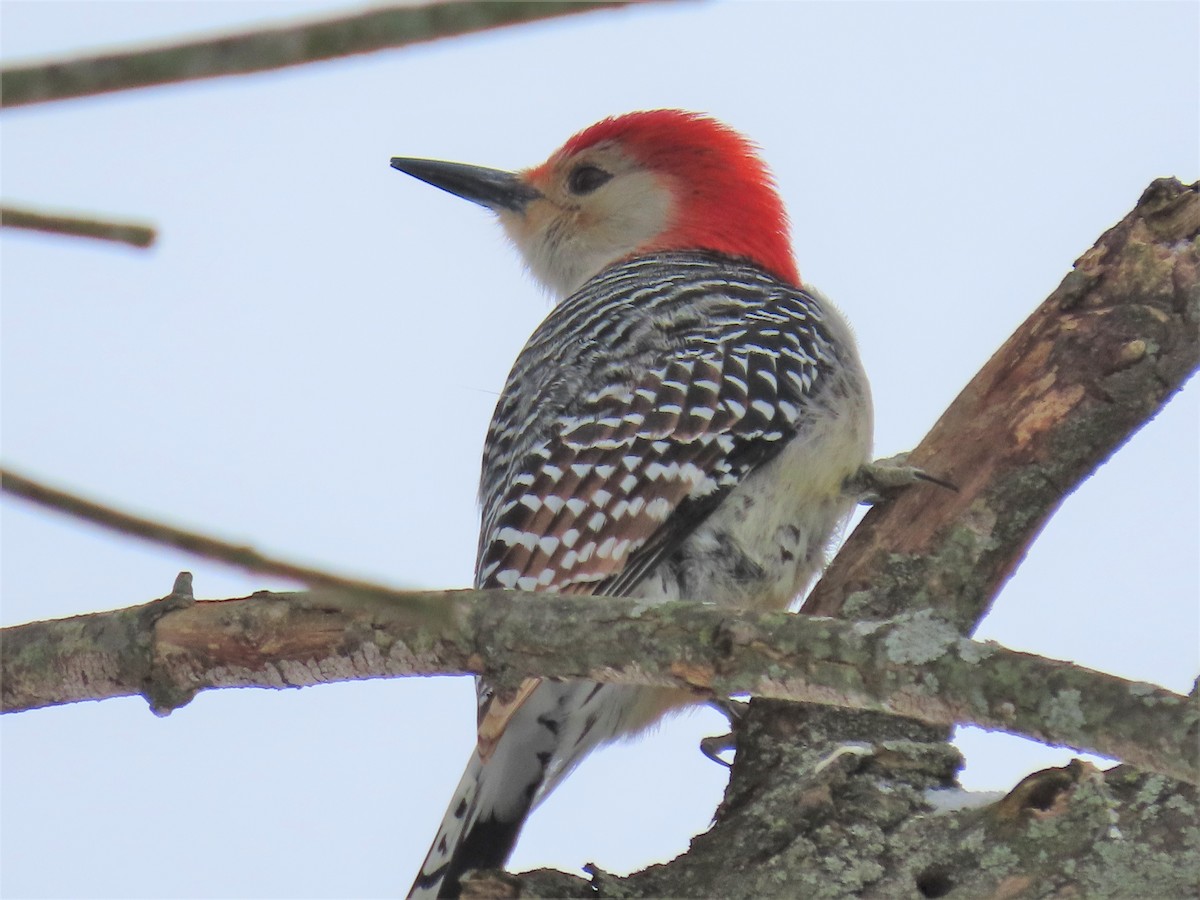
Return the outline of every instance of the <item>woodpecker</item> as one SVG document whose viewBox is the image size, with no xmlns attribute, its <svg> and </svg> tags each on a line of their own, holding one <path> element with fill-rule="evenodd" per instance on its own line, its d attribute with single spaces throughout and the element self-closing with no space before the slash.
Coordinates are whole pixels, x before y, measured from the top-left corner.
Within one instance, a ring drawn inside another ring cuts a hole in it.
<svg viewBox="0 0 1200 900">
<path fill-rule="evenodd" d="M 868 386 L 850 329 L 830 301 L 801 283 L 791 249 L 787 216 L 767 168 L 748 139 L 708 116 L 675 110 L 653 110 L 608 118 L 574 135 L 543 164 L 514 173 L 443 161 L 394 157 L 392 167 L 491 210 L 537 280 L 551 291 L 557 303 L 520 352 L 499 398 L 483 449 L 476 587 L 633 597 L 653 601 L 688 599 L 756 609 L 784 609 L 808 587 L 858 498 L 846 485 L 871 458 L 872 412 Z M 478 679 L 478 740 L 409 896 L 456 897 L 465 871 L 504 866 L 528 813 L 596 746 L 643 730 L 670 712 L 701 701 L 685 691 L 532 678 L 504 692 Z"/>
</svg>

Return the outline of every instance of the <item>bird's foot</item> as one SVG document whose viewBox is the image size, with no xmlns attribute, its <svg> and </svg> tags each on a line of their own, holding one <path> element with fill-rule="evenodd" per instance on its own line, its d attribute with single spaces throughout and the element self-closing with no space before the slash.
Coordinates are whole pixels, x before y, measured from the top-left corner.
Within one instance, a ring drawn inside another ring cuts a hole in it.
<svg viewBox="0 0 1200 900">
<path fill-rule="evenodd" d="M 865 464 L 844 482 L 844 490 L 857 498 L 860 503 L 870 505 L 880 502 L 902 489 L 920 483 L 929 483 L 957 492 L 958 488 L 953 483 L 932 475 L 921 468 L 907 465 L 908 453 L 903 453 Z"/>
</svg>

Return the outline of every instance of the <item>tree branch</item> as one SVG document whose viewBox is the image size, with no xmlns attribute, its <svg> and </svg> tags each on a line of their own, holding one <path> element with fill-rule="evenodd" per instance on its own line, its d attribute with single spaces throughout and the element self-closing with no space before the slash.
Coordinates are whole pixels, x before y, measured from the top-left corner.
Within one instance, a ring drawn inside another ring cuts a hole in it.
<svg viewBox="0 0 1200 900">
<path fill-rule="evenodd" d="M 954 897 L 1023 900 L 1052 897 L 1183 898 L 1193 896 L 1200 877 L 1200 843 L 1196 839 L 1197 788 L 1123 765 L 1103 772 L 1081 761 L 1031 774 L 1000 800 L 989 794 L 971 794 L 952 787 L 962 760 L 952 747 L 920 738 L 902 719 L 864 714 L 847 744 L 840 736 L 847 724 L 834 710 L 754 701 L 773 709 L 740 737 L 733 777 L 712 829 L 694 838 L 687 854 L 620 879 L 591 865 L 588 880 L 547 869 L 514 876 L 497 872 L 476 873 L 464 883 L 463 898 L 719 897 L 734 900 L 791 897 L 819 900 L 858 898 Z"/>
<path fill-rule="evenodd" d="M 150 247 L 156 239 L 156 233 L 153 227 L 136 223 L 111 221 L 60 214 L 52 214 L 2 205 L 0 209 L 0 227 L 30 230 L 63 235 L 91 238 L 127 244 L 142 249 Z"/>
<path fill-rule="evenodd" d="M 1200 243 L 1200 185 L 1183 186 L 1176 179 L 1159 179 L 1149 186 L 1134 209 L 1076 262 L 1075 268 L 970 382 L 908 460 L 958 485 L 958 493 L 927 487 L 915 488 L 872 510 L 855 530 L 804 605 L 802 612 L 851 618 L 886 618 L 921 607 L 934 609 L 968 633 L 978 623 L 1047 520 L 1070 493 L 1164 405 L 1200 365 Z"/>
<path fill-rule="evenodd" d="M 206 40 L 193 41 L 145 49 L 0 69 L 0 109 L 197 79 L 253 73 L 404 46 L 516 24 L 626 4 L 629 0 L 562 2 L 558 0 L 457 0 L 376 10 L 357 15 Z"/>
<path fill-rule="evenodd" d="M 406 593 L 391 597 L 353 593 L 257 594 L 249 598 L 189 603 L 178 587 L 169 597 L 144 606 L 4 629 L 2 651 L 3 711 L 13 711 L 86 699 L 144 694 L 159 713 L 186 703 L 199 690 L 224 687 L 296 687 L 328 682 L 409 675 L 482 674 L 506 682 L 530 675 L 687 689 L 702 696 L 739 694 L 893 713 L 935 725 L 970 723 L 1112 756 L 1188 781 L 1200 780 L 1194 749 L 1200 730 L 1200 711 L 1185 698 L 1160 688 L 961 638 L 953 626 L 925 611 L 888 622 L 854 623 L 782 613 L 753 613 L 685 602 L 649 607 L 639 600 L 478 591 Z M 414 598 L 420 606 L 440 605 L 444 614 L 434 623 L 410 613 Z M 581 644 L 580 632 L 595 636 Z"/>
<path fill-rule="evenodd" d="M 390 587 L 267 556 L 248 546 L 240 545 L 131 514 L 47 485 L 5 468 L 0 468 L 0 491 L 118 533 L 187 552 L 202 558 L 213 559 L 244 571 L 290 579 L 310 586 L 335 588 L 369 596 L 381 596 L 415 614 L 438 619 L 443 608 L 437 604 L 420 603 Z"/>
</svg>

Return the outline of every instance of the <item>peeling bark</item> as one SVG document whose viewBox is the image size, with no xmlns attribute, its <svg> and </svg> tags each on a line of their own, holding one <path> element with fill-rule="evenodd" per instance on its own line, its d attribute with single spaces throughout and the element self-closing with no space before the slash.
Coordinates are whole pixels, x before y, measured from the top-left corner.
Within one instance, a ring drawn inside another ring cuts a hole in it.
<svg viewBox="0 0 1200 900">
<path fill-rule="evenodd" d="M 909 462 L 956 484 L 958 493 L 927 487 L 908 491 L 868 513 L 802 607 L 805 614 L 874 619 L 922 608 L 935 609 L 967 633 L 979 622 L 1047 520 L 1069 494 L 1163 406 L 1200 365 L 1200 185 L 1184 186 L 1174 179 L 1160 179 L 1150 184 L 1134 210 L 1105 234 L 964 389 L 909 458 Z"/>
</svg>

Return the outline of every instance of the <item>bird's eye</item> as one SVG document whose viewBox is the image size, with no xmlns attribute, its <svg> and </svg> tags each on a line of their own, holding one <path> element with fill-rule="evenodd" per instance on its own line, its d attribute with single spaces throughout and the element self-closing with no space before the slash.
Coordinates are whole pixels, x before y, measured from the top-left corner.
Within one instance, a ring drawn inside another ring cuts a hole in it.
<svg viewBox="0 0 1200 900">
<path fill-rule="evenodd" d="M 576 195 L 585 195 L 594 191 L 613 177 L 611 173 L 597 167 L 588 165 L 583 165 L 573 170 L 569 175 L 567 185 L 570 192 Z"/>
</svg>

